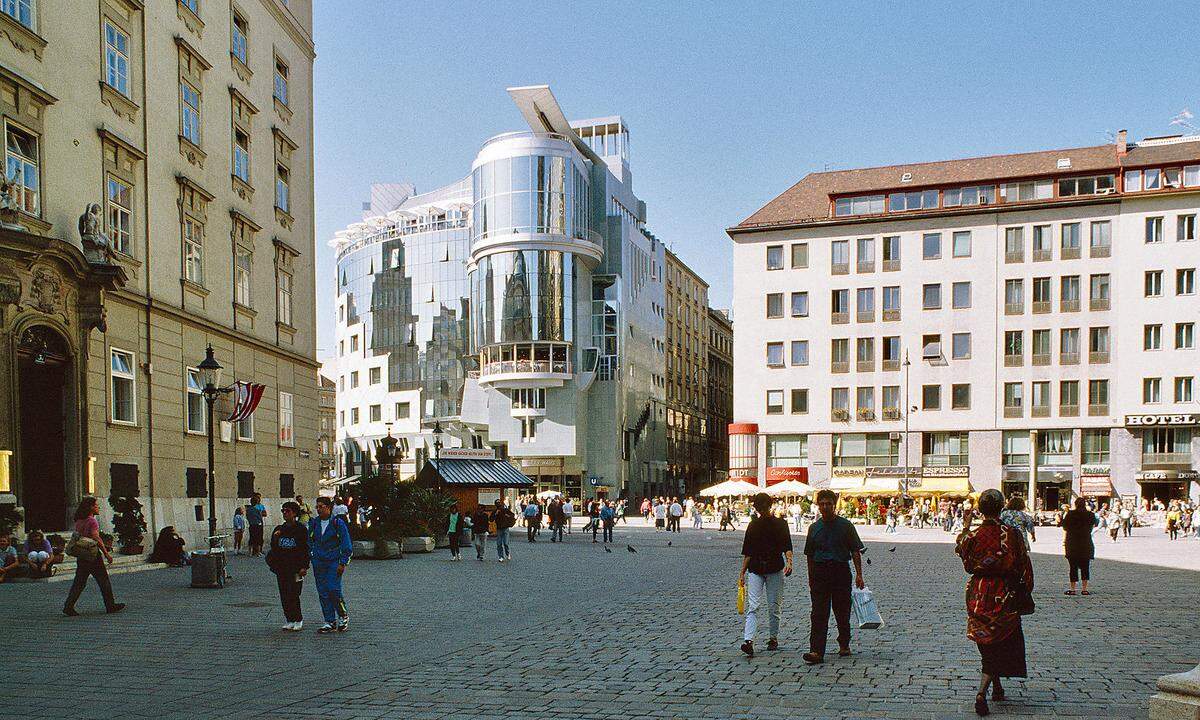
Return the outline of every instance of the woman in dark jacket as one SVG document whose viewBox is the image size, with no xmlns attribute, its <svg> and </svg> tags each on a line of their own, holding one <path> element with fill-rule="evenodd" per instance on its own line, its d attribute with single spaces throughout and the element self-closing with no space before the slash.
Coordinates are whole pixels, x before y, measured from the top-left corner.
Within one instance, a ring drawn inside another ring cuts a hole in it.
<svg viewBox="0 0 1200 720">
<path fill-rule="evenodd" d="M 173 525 L 162 528 L 156 540 L 148 562 L 155 563 L 164 563 L 175 567 L 190 565 L 190 559 L 184 551 L 185 542 L 177 533 Z"/>
<path fill-rule="evenodd" d="M 300 600 L 303 579 L 307 573 L 310 562 L 308 542 L 308 528 L 297 520 L 302 508 L 297 503 L 290 501 L 282 506 L 283 523 L 275 528 L 271 537 L 270 550 L 266 558 L 269 568 L 276 574 L 281 603 L 286 622 L 281 628 L 286 631 L 302 631 L 303 623 Z"/>
<path fill-rule="evenodd" d="M 1076 583 L 1081 580 L 1082 585 L 1081 595 L 1090 595 L 1088 587 L 1090 575 L 1089 570 L 1090 561 L 1094 556 L 1094 546 L 1092 538 L 1092 530 L 1097 524 L 1096 516 L 1087 509 L 1085 498 L 1076 498 L 1075 509 L 1067 512 L 1059 524 L 1064 530 L 1064 542 L 1065 556 L 1069 564 L 1070 589 L 1064 593 L 1071 596 L 1076 595 Z"/>
</svg>

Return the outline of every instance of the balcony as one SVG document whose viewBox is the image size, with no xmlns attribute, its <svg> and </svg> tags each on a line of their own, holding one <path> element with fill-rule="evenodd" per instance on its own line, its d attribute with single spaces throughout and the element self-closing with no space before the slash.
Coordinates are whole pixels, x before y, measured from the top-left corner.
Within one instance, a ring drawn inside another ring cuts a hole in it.
<svg viewBox="0 0 1200 720">
<path fill-rule="evenodd" d="M 1073 405 L 1060 405 L 1059 410 L 1059 417 L 1079 417 L 1080 409 L 1078 404 Z"/>
<path fill-rule="evenodd" d="M 882 320 L 886 322 L 900 321 L 901 317 L 901 311 L 898 309 L 886 309 L 882 311 Z"/>
<path fill-rule="evenodd" d="M 1092 311 L 1106 311 L 1110 309 L 1111 302 L 1109 298 L 1096 298 L 1089 301 L 1089 309 Z"/>
<path fill-rule="evenodd" d="M 856 364 L 856 372 L 874 372 L 875 369 L 873 360 L 858 360 Z"/>
<path fill-rule="evenodd" d="M 901 260 L 890 260 L 886 259 L 882 261 L 882 268 L 883 272 L 898 272 L 901 268 Z"/>
<path fill-rule="evenodd" d="M 901 367 L 901 362 L 897 359 L 884 359 L 882 362 L 882 371 L 899 371 Z"/>
<path fill-rule="evenodd" d="M 1003 415 L 1006 418 L 1019 418 L 1023 417 L 1023 409 L 1019 406 L 1011 407 L 1013 406 L 1004 406 Z"/>
<path fill-rule="evenodd" d="M 1048 301 L 1034 301 L 1032 304 L 1032 314 L 1046 314 L 1052 312 L 1052 303 Z"/>
<path fill-rule="evenodd" d="M 875 410 L 868 408 L 859 408 L 857 412 L 857 419 L 860 421 L 872 421 L 876 419 Z"/>
<path fill-rule="evenodd" d="M 832 361 L 830 367 L 830 373 L 843 374 L 849 372 L 849 361 Z"/>
<path fill-rule="evenodd" d="M 1103 246 L 1094 246 L 1090 247 L 1089 254 L 1089 258 L 1107 258 L 1111 256 L 1111 245 L 1105 245 Z"/>
<path fill-rule="evenodd" d="M 901 420 L 901 413 L 899 408 L 889 407 L 885 407 L 882 411 L 882 418 L 885 420 Z"/>
<path fill-rule="evenodd" d="M 1035 262 L 1047 262 L 1052 260 L 1052 251 L 1048 249 L 1034 249 L 1032 252 L 1032 260 Z"/>
<path fill-rule="evenodd" d="M 849 275 L 849 263 L 831 263 L 831 275 Z"/>
<path fill-rule="evenodd" d="M 1078 365 L 1080 362 L 1080 357 L 1079 353 L 1060 353 L 1059 365 Z"/>
<path fill-rule="evenodd" d="M 1031 366 L 1046 366 L 1050 365 L 1050 354 L 1038 354 L 1036 353 L 1031 356 Z"/>
<path fill-rule="evenodd" d="M 1110 362 L 1110 353 L 1106 352 L 1089 352 L 1089 364 L 1105 364 Z"/>
<path fill-rule="evenodd" d="M 556 387 L 573 378 L 573 370 L 570 358 L 570 346 L 564 343 L 535 342 L 531 343 L 509 343 L 481 348 L 478 376 L 480 384 L 501 388 Z"/>
<path fill-rule="evenodd" d="M 875 265 L 874 261 L 858 261 L 856 268 L 857 273 L 873 273 L 875 270 Z"/>
<path fill-rule="evenodd" d="M 1088 409 L 1088 416 L 1093 417 L 1101 417 L 1109 415 L 1109 407 L 1107 403 L 1103 404 L 1089 404 Z"/>
<path fill-rule="evenodd" d="M 1081 249 L 1078 247 L 1063 247 L 1061 250 L 1061 260 L 1080 259 L 1081 255 Z"/>
<path fill-rule="evenodd" d="M 1004 355 L 1004 367 L 1019 367 L 1023 366 L 1023 355 Z"/>
<path fill-rule="evenodd" d="M 831 324 L 849 324 L 849 312 L 833 312 L 831 315 Z"/>
<path fill-rule="evenodd" d="M 1005 315 L 1021 315 L 1024 311 L 1024 303 L 1005 303 Z"/>
<path fill-rule="evenodd" d="M 1143 467 L 1156 466 L 1190 466 L 1191 462 L 1191 454 L 1188 452 L 1170 452 L 1166 453 L 1143 453 L 1142 458 L 1142 463 Z"/>
<path fill-rule="evenodd" d="M 1060 312 L 1078 312 L 1080 308 L 1080 302 L 1077 300 L 1062 300 L 1060 303 Z"/>
<path fill-rule="evenodd" d="M 848 422 L 850 418 L 850 413 L 848 409 L 840 408 L 836 408 L 831 411 L 831 420 L 837 422 Z"/>
<path fill-rule="evenodd" d="M 1031 407 L 1031 417 L 1036 418 L 1043 418 L 1051 416 L 1049 406 L 1043 405 L 1041 406 L 1035 405 Z M 1006 417 L 1010 417 L 1007 414 L 1008 408 L 1006 408 Z"/>
<path fill-rule="evenodd" d="M 875 314 L 873 310 L 869 310 L 865 311 L 858 311 L 856 314 L 856 321 L 859 323 L 867 323 L 874 322 L 875 318 Z"/>
<path fill-rule="evenodd" d="M 1024 253 L 1022 249 L 1018 251 L 1006 251 L 1005 256 L 1005 262 L 1008 264 L 1024 263 Z"/>
</svg>

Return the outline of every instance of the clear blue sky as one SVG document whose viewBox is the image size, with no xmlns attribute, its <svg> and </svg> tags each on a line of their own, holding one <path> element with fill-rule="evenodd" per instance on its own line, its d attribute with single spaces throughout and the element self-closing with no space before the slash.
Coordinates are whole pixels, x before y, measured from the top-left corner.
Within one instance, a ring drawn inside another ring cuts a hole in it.
<svg viewBox="0 0 1200 720">
<path fill-rule="evenodd" d="M 648 204 L 648 226 L 709 282 L 711 305 L 729 307 L 731 243 L 725 231 L 811 171 L 1106 143 L 1105 132 L 1128 127 L 1131 139 L 1180 131 L 1169 121 L 1186 107 L 1200 115 L 1200 24 L 1195 3 L 1115 4 L 1051 3 L 885 3 L 577 2 L 424 2 L 417 0 L 317 0 L 315 21 L 316 193 L 318 355 L 325 358 L 333 344 L 334 257 L 327 243 L 335 231 L 358 219 L 371 182 L 412 181 L 421 192 L 461 178 L 486 137 L 524 126 L 504 88 L 516 85 L 549 84 L 571 119 L 620 113 L 631 127 L 631 161 L 635 192 Z"/>
</svg>

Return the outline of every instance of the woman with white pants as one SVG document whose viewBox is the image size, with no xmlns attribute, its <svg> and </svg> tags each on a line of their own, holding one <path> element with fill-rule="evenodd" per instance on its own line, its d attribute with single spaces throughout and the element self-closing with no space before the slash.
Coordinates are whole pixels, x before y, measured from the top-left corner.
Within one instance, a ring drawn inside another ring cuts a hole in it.
<svg viewBox="0 0 1200 720">
<path fill-rule="evenodd" d="M 787 520 L 771 515 L 772 499 L 764 493 L 758 493 L 751 501 L 757 513 L 747 527 L 743 541 L 741 569 L 739 575 L 739 585 L 744 585 L 746 589 L 744 640 L 740 648 L 749 658 L 754 656 L 753 642 L 757 633 L 759 611 L 765 609 L 769 617 L 769 629 L 768 650 L 778 650 L 778 636 L 781 619 L 783 579 L 791 575 L 793 551 Z"/>
</svg>

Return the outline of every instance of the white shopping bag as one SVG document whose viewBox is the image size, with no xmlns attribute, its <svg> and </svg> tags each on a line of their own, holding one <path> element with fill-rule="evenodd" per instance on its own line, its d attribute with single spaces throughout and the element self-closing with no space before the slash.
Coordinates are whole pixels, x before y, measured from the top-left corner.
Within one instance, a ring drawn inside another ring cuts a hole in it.
<svg viewBox="0 0 1200 720">
<path fill-rule="evenodd" d="M 852 588 L 851 605 L 851 610 L 853 617 L 853 622 L 861 629 L 876 629 L 882 627 L 884 623 L 869 588 Z"/>
</svg>

